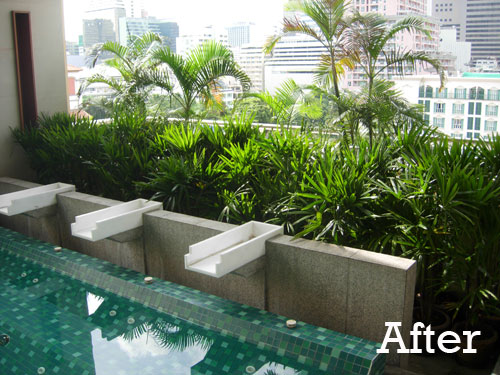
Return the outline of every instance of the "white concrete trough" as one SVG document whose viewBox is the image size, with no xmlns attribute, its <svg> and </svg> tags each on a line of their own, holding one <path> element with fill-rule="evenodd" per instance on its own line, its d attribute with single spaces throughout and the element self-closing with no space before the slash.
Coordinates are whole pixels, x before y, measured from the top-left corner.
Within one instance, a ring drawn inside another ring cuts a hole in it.
<svg viewBox="0 0 500 375">
<path fill-rule="evenodd" d="M 20 214 L 34 210 L 58 204 L 56 197 L 57 194 L 75 191 L 75 186 L 58 182 L 51 184 L 33 188 L 22 190 L 16 192 L 0 195 L 0 213 L 9 216 Z"/>
<path fill-rule="evenodd" d="M 72 235 L 84 239 L 91 241 L 97 241 L 143 226 L 143 213 L 149 212 L 162 209 L 162 203 L 140 199 L 124 203 L 75 217 L 75 222 L 71 224 Z"/>
<path fill-rule="evenodd" d="M 265 254 L 265 241 L 270 238 L 283 233 L 283 227 L 254 221 L 252 221 L 190 246 L 189 253 L 185 255 L 185 269 L 197 272 L 214 277 L 219 278 L 241 267 Z"/>
</svg>

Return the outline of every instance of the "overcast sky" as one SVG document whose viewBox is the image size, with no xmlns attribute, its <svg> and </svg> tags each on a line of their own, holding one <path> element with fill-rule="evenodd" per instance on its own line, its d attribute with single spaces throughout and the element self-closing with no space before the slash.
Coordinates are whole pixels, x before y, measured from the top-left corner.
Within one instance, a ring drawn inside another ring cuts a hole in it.
<svg viewBox="0 0 500 375">
<path fill-rule="evenodd" d="M 144 0 L 146 9 L 150 15 L 160 19 L 169 19 L 175 21 L 179 24 L 181 33 L 189 33 L 191 29 L 209 25 L 229 26 L 233 23 L 244 21 L 253 22 L 260 26 L 270 26 L 280 24 L 283 14 L 283 5 L 287 0 L 161 0 Z M 78 35 L 82 34 L 82 19 L 88 0 L 64 0 L 64 7 L 66 30 L 66 39 L 70 41 L 77 41 Z"/>
</svg>

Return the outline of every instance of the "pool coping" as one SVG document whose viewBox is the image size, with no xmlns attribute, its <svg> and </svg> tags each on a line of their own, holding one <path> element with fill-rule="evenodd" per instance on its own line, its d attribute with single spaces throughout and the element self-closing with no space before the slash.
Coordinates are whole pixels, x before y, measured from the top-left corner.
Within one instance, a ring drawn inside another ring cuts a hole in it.
<svg viewBox="0 0 500 375">
<path fill-rule="evenodd" d="M 3 249 L 24 257 L 69 276 L 157 310 L 206 328 L 220 332 L 257 345 L 258 348 L 276 351 L 278 355 L 296 358 L 298 362 L 311 366 L 317 366 L 320 370 L 356 374 L 382 374 L 385 364 L 385 354 L 376 354 L 376 349 L 380 347 L 378 343 L 307 324 L 299 321 L 295 329 L 286 328 L 286 317 L 228 300 L 164 280 L 153 278 L 153 284 L 144 284 L 144 274 L 64 248 L 58 252 L 54 251 L 55 245 L 33 239 L 5 228 L 0 228 L 0 243 Z"/>
</svg>

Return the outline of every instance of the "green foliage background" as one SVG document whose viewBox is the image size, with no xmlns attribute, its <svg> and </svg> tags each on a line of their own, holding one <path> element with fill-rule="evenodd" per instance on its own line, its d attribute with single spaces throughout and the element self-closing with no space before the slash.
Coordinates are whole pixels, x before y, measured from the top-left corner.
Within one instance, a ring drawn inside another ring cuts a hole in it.
<svg viewBox="0 0 500 375">
<path fill-rule="evenodd" d="M 418 123 L 403 123 L 391 135 L 378 138 L 372 144 L 364 137 L 357 137 L 354 142 L 291 130 L 264 132 L 252 125 L 254 118 L 245 114 L 233 117 L 223 126 L 166 121 L 160 118 L 149 120 L 142 115 L 120 112 L 107 124 L 60 114 L 41 118 L 38 126 L 23 132 L 15 130 L 14 135 L 26 152 L 40 183 L 64 182 L 75 184 L 79 191 L 126 201 L 139 197 L 151 198 L 164 202 L 164 209 L 234 223 L 258 220 L 284 225 L 287 234 L 419 260 L 419 293 L 429 299 L 429 306 L 435 303 L 436 296 L 445 291 L 456 294 L 452 308 L 474 321 L 482 314 L 498 314 L 500 286 L 500 178 L 500 137 L 474 143 L 449 139 Z"/>
</svg>

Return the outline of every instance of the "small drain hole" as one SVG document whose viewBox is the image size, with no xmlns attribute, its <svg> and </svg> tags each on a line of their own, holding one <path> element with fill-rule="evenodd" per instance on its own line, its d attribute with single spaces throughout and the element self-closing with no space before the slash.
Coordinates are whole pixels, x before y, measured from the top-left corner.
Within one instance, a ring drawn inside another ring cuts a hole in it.
<svg viewBox="0 0 500 375">
<path fill-rule="evenodd" d="M 6 334 L 1 334 L 0 337 L 0 346 L 6 346 L 10 341 L 10 337 Z"/>
</svg>

